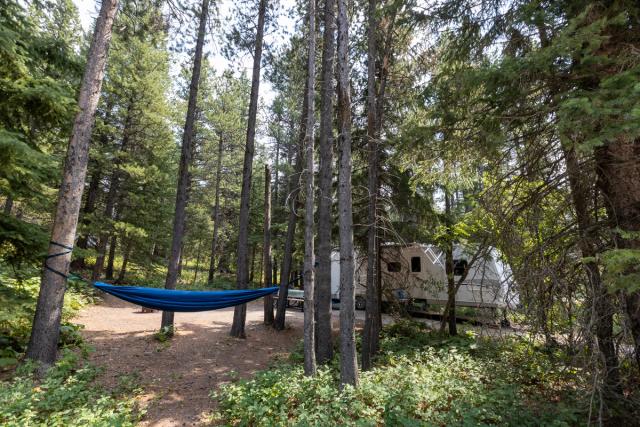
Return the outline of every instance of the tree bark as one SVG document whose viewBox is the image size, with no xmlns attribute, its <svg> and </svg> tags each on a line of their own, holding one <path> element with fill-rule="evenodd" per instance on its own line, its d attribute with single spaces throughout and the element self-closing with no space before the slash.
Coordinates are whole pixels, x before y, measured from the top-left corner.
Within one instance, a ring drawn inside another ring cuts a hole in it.
<svg viewBox="0 0 640 427">
<path fill-rule="evenodd" d="M 218 153 L 216 169 L 216 177 L 215 198 L 214 207 L 212 215 L 212 218 L 214 222 L 213 236 L 211 246 L 211 255 L 208 276 L 208 284 L 212 286 L 215 273 L 215 258 L 218 242 L 218 234 L 220 222 L 220 186 L 222 165 L 223 145 L 223 136 L 220 132 L 218 146 Z"/>
<path fill-rule="evenodd" d="M 619 368 L 613 335 L 613 319 L 614 309 L 611 296 L 603 283 L 597 263 L 595 259 L 597 252 L 597 247 L 592 235 L 593 224 L 589 211 L 589 181 L 581 173 L 577 154 L 574 147 L 563 147 L 563 151 L 578 227 L 580 238 L 578 243 L 583 256 L 587 261 L 582 261 L 589 283 L 592 302 L 594 322 L 598 348 L 602 355 L 604 371 L 604 382 L 609 390 L 620 395 Z"/>
<path fill-rule="evenodd" d="M 94 212 L 98 196 L 99 186 L 102 176 L 99 166 L 94 172 L 91 178 L 85 203 L 85 205 L 82 211 L 83 213 L 82 223 L 87 226 L 88 220 L 87 216 Z M 85 258 L 82 256 L 71 262 L 71 269 L 81 269 L 86 268 Z M 75 247 L 87 250 L 88 242 L 88 235 L 86 232 L 81 235 Z"/>
<path fill-rule="evenodd" d="M 105 279 L 111 280 L 113 279 L 114 269 L 115 254 L 117 242 L 117 236 L 113 235 L 109 246 L 109 250 L 107 266 L 105 270 Z"/>
<path fill-rule="evenodd" d="M 296 145 L 295 172 L 289 176 L 288 185 L 290 190 L 289 195 L 285 200 L 289 200 L 290 206 L 281 272 L 280 286 L 278 296 L 278 301 L 274 327 L 277 331 L 285 329 L 286 305 L 291 273 L 295 233 L 297 218 L 296 211 L 299 206 L 299 196 L 300 188 L 299 181 L 302 174 L 303 165 L 302 152 L 302 145 L 306 131 L 306 118 L 308 110 L 308 98 L 303 95 L 303 100 L 300 130 Z M 307 92 L 306 83 L 305 85 L 305 95 Z"/>
<path fill-rule="evenodd" d="M 127 269 L 127 267 L 131 252 L 132 248 L 132 243 L 130 240 L 126 243 L 125 248 L 123 254 L 123 261 L 118 276 L 116 280 L 116 283 L 122 283 L 124 282 Z"/>
<path fill-rule="evenodd" d="M 333 356 L 333 352 L 331 312 L 331 261 L 332 239 L 332 188 L 333 166 L 333 99 L 335 87 L 334 82 L 335 28 L 335 0 L 326 0 L 324 10 L 324 27 L 322 61 L 321 114 L 320 122 L 319 149 L 320 158 L 319 173 L 318 228 L 318 267 L 316 289 L 316 354 L 317 362 L 321 364 L 327 363 Z"/>
<path fill-rule="evenodd" d="M 604 196 L 607 211 L 610 221 L 616 249 L 640 250 L 640 185 L 640 139 L 632 140 L 621 136 L 616 140 L 596 149 L 595 155 L 598 174 L 598 184 Z M 637 364 L 640 368 L 640 292 L 624 290 L 623 295 L 632 336 L 634 341 L 634 350 Z"/>
<path fill-rule="evenodd" d="M 254 151 L 257 113 L 259 97 L 259 89 L 264 29 L 267 0 L 260 0 L 259 6 L 257 30 L 256 36 L 249 110 L 246 141 L 243 170 L 243 176 L 240 205 L 236 280 L 238 289 L 246 289 L 248 278 L 248 252 L 249 216 L 252 173 L 252 166 Z M 233 323 L 229 335 L 240 338 L 245 338 L 246 304 L 235 306 Z"/>
<path fill-rule="evenodd" d="M 307 376 L 314 376 L 317 369 L 315 353 L 315 254 L 314 244 L 315 226 L 314 210 L 315 204 L 314 173 L 314 128 L 315 118 L 314 114 L 315 74 L 315 47 L 316 43 L 315 26 L 315 0 L 308 0 L 307 6 L 308 10 L 308 34 L 307 91 L 305 95 L 307 99 L 308 111 L 306 118 L 306 125 L 304 142 L 305 156 L 305 167 L 304 182 L 306 195 L 305 204 L 305 229 L 304 238 L 305 242 L 304 261 L 304 371 Z"/>
<path fill-rule="evenodd" d="M 201 250 L 201 244 L 198 244 L 198 248 L 196 258 L 196 263 L 193 280 L 192 279 L 192 284 L 196 285 L 194 284 L 197 282 L 197 278 L 199 271 L 200 264 Z"/>
<path fill-rule="evenodd" d="M 251 261 L 250 265 L 251 265 L 248 282 L 248 284 L 252 284 L 254 280 L 255 267 L 256 255 L 257 244 L 255 243 L 251 246 L 252 250 L 251 255 Z"/>
<path fill-rule="evenodd" d="M 279 206 L 278 202 L 279 188 L 279 171 L 280 153 L 281 137 L 281 133 L 282 132 L 278 131 L 278 135 L 275 142 L 276 144 L 276 151 L 274 169 L 275 176 L 274 177 L 273 200 L 273 205 Z M 279 122 L 281 121 L 281 117 L 279 117 Z"/>
<path fill-rule="evenodd" d="M 354 274 L 353 231 L 352 196 L 351 174 L 352 170 L 351 141 L 351 109 L 349 65 L 348 54 L 348 20 L 345 0 L 337 0 L 338 6 L 337 26 L 338 30 L 337 51 L 338 82 L 337 86 L 338 98 L 338 120 L 340 161 L 339 166 L 338 195 L 339 219 L 340 263 L 340 379 L 341 384 L 358 385 L 358 372 L 355 339 L 355 297 Z"/>
<path fill-rule="evenodd" d="M 379 331 L 378 326 L 379 308 L 377 282 L 377 232 L 378 166 L 377 122 L 376 81 L 375 75 L 377 50 L 376 35 L 377 24 L 376 15 L 376 0 L 368 0 L 368 34 L 367 38 L 368 48 L 367 60 L 368 64 L 367 99 L 367 134 L 368 156 L 368 189 L 369 195 L 367 241 L 367 278 L 365 322 L 362 341 L 362 368 L 367 371 L 372 365 L 372 357 L 377 353 L 379 345 Z"/>
<path fill-rule="evenodd" d="M 445 323 L 448 324 L 449 335 L 453 336 L 457 335 L 456 310 L 456 301 L 455 299 L 458 288 L 454 280 L 454 268 L 452 231 L 452 222 L 451 218 L 452 212 L 452 197 L 445 188 L 445 218 L 446 236 L 447 240 L 445 244 L 445 270 L 447 281 L 447 302 L 441 324 L 441 331 L 443 331 Z"/>
<path fill-rule="evenodd" d="M 194 126 L 201 69 L 203 47 L 205 36 L 209 5 L 209 0 L 202 0 L 200 19 L 194 58 L 194 62 L 189 91 L 189 97 L 181 150 L 179 169 L 178 185 L 177 189 L 171 248 L 168 270 L 165 282 L 165 289 L 175 289 L 177 282 L 181 248 L 185 225 L 186 208 L 190 183 L 190 173 L 191 157 L 194 132 Z M 163 311 L 162 315 L 161 328 L 173 327 L 174 319 L 174 313 L 169 311 Z"/>
<path fill-rule="evenodd" d="M 118 0 L 103 0 L 95 28 L 80 89 L 78 102 L 79 110 L 76 116 L 67 152 L 62 180 L 48 252 L 49 258 L 45 263 L 31 335 L 26 357 L 48 367 L 55 361 L 66 281 L 71 257 L 70 249 L 74 243 L 88 161 L 89 143 L 102 84 L 113 22 L 118 4 Z"/>
<path fill-rule="evenodd" d="M 264 212 L 263 243 L 264 287 L 271 287 L 273 283 L 271 249 L 271 173 L 268 165 L 265 165 Z M 270 294 L 264 297 L 264 325 L 272 325 L 274 320 L 273 305 L 273 296 Z"/>
</svg>

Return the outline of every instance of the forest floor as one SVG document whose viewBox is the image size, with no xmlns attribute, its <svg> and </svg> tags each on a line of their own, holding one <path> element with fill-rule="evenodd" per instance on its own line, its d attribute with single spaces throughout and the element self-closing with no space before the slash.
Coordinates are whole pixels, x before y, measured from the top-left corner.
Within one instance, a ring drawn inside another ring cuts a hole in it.
<svg viewBox="0 0 640 427">
<path fill-rule="evenodd" d="M 233 317 L 233 308 L 193 313 L 176 313 L 175 322 L 176 328 L 174 338 L 163 343 L 154 338 L 160 324 L 161 312 L 143 313 L 139 307 L 107 295 L 101 303 L 84 308 L 73 322 L 85 325 L 82 333 L 87 343 L 96 349 L 90 356 L 90 362 L 105 369 L 99 380 L 108 388 L 115 388 L 121 381 L 132 380 L 143 389 L 139 402 L 146 411 L 141 426 L 186 426 L 203 424 L 216 403 L 208 395 L 222 384 L 241 378 L 250 378 L 256 371 L 268 369 L 273 362 L 288 356 L 302 338 L 303 313 L 295 308 L 287 310 L 287 329 L 280 333 L 262 324 L 263 312 L 262 300 L 248 304 L 247 311 L 246 339 L 235 339 L 228 335 Z M 467 325 L 462 329 L 473 329 L 479 333 L 499 334 L 501 330 L 480 328 Z M 431 329 L 437 329 L 439 321 L 423 318 L 416 320 L 426 323 Z M 356 311 L 357 328 L 363 327 L 364 311 Z M 333 310 L 334 329 L 339 325 L 339 311 Z M 383 324 L 394 322 L 391 316 L 383 315 Z"/>
<path fill-rule="evenodd" d="M 84 325 L 83 337 L 95 350 L 90 356 L 90 362 L 105 369 L 99 380 L 108 388 L 115 388 L 121 380 L 129 378 L 139 384 L 143 391 L 139 402 L 146 411 L 141 426 L 189 426 L 204 423 L 207 415 L 214 407 L 215 403 L 209 396 L 210 391 L 217 388 L 222 384 L 240 378 L 251 377 L 256 371 L 266 369 L 279 358 L 287 357 L 302 337 L 303 315 L 298 311 L 287 311 L 287 329 L 279 333 L 262 324 L 263 306 L 261 301 L 250 303 L 247 309 L 246 339 L 236 339 L 228 336 L 233 317 L 233 308 L 194 313 L 176 313 L 175 320 L 176 329 L 174 338 L 163 343 L 154 338 L 154 334 L 159 328 L 162 312 L 142 313 L 138 306 L 108 296 L 98 305 L 89 306 L 82 310 L 74 322 Z"/>
</svg>

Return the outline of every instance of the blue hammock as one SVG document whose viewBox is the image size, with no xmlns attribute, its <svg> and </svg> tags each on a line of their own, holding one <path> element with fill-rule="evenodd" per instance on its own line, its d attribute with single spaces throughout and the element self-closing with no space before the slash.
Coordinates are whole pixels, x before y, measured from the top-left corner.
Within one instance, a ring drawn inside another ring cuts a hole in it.
<svg viewBox="0 0 640 427">
<path fill-rule="evenodd" d="M 219 291 L 200 291 L 174 290 L 129 286 L 115 286 L 100 282 L 95 282 L 94 286 L 101 290 L 124 300 L 147 308 L 177 312 L 190 312 L 214 310 L 243 304 L 279 291 L 278 286 L 259 289 Z"/>
</svg>

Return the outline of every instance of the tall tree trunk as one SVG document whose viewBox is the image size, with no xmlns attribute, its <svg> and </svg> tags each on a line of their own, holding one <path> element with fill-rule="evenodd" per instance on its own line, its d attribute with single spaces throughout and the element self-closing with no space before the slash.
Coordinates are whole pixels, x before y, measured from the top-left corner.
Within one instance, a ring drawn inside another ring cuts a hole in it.
<svg viewBox="0 0 640 427">
<path fill-rule="evenodd" d="M 92 281 L 99 280 L 104 266 L 105 256 L 108 243 L 110 236 L 107 231 L 103 231 L 100 235 L 98 240 L 96 261 L 93 267 L 92 276 Z M 110 185 L 106 200 L 104 216 L 108 221 L 113 220 L 118 189 L 119 171 L 115 170 L 112 174 L 110 181 Z M 123 141 L 123 150 L 126 137 Z"/>
<path fill-rule="evenodd" d="M 122 161 L 119 157 L 115 162 L 114 168 L 110 181 L 109 191 L 107 197 L 104 216 L 109 221 L 114 219 L 115 209 L 119 194 L 119 186 L 122 175 L 120 167 Z M 100 278 L 104 264 L 107 245 L 110 237 L 109 232 L 102 232 L 99 237 L 97 248 L 98 253 L 92 275 L 92 280 L 95 281 Z M 119 150 L 122 153 L 126 153 L 129 148 L 133 115 L 132 106 L 133 102 L 131 99 L 128 106 L 123 133 L 122 143 Z"/>
<path fill-rule="evenodd" d="M 368 61 L 367 109 L 368 174 L 368 191 L 369 195 L 367 241 L 367 278 L 365 323 L 362 340 L 362 368 L 366 370 L 370 369 L 372 364 L 371 358 L 377 353 L 379 345 L 379 307 L 377 286 L 378 282 L 376 276 L 377 270 L 377 232 L 378 166 L 377 122 L 376 81 L 375 75 L 377 50 L 376 36 L 377 22 L 376 18 L 376 0 L 368 0 L 368 34 L 367 38 L 368 46 L 367 63 Z"/>
<path fill-rule="evenodd" d="M 211 255 L 208 276 L 208 284 L 212 285 L 215 274 L 215 258 L 218 242 L 218 234 L 220 222 L 220 186 L 222 165 L 223 145 L 223 134 L 220 132 L 218 146 L 218 153 L 216 169 L 216 176 L 215 199 L 212 217 L 214 224 L 213 235 L 211 247 Z"/>
<path fill-rule="evenodd" d="M 190 168 L 197 100 L 201 69 L 203 47 L 205 36 L 209 5 L 209 0 L 202 0 L 200 19 L 194 58 L 194 64 L 190 84 L 188 105 L 182 142 L 178 182 L 170 257 L 165 284 L 165 289 L 175 289 L 177 282 L 181 248 L 185 225 L 186 208 L 190 183 Z M 173 327 L 174 319 L 174 313 L 169 311 L 163 311 L 162 315 L 161 328 Z"/>
<path fill-rule="evenodd" d="M 590 185 L 587 177 L 582 175 L 576 151 L 574 147 L 563 147 L 563 151 L 580 236 L 579 245 L 584 260 L 583 264 L 589 283 L 592 302 L 594 322 L 598 348 L 602 355 L 604 378 L 604 382 L 609 390 L 616 395 L 620 394 L 618 362 L 613 336 L 613 319 L 614 309 L 611 296 L 603 283 L 598 266 L 595 260 L 597 254 L 596 243 L 592 237 L 593 222 L 589 213 Z"/>
<path fill-rule="evenodd" d="M 280 155 L 281 137 L 281 133 L 282 132 L 278 131 L 278 135 L 275 142 L 276 144 L 276 151 L 274 169 L 275 174 L 274 178 L 273 201 L 273 205 L 279 206 L 278 202 L 279 188 L 279 167 Z M 279 122 L 281 122 L 281 117 L 279 117 Z"/>
<path fill-rule="evenodd" d="M 304 143 L 306 165 L 305 169 L 304 182 L 306 195 L 305 204 L 305 229 L 304 238 L 305 242 L 304 263 L 304 371 L 307 376 L 315 375 L 317 369 L 315 353 L 315 267 L 314 231 L 315 225 L 314 210 L 315 204 L 314 173 L 314 129 L 315 117 L 314 113 L 315 77 L 315 52 L 316 48 L 315 19 L 315 0 L 308 0 L 308 50 L 306 95 L 308 107 Z"/>
<path fill-rule="evenodd" d="M 339 135 L 338 140 L 340 160 L 339 165 L 338 196 L 339 219 L 340 261 L 340 383 L 358 386 L 358 372 L 355 339 L 355 297 L 354 274 L 353 227 L 351 174 L 352 170 L 351 141 L 351 111 L 350 84 L 348 50 L 348 20 L 345 0 L 337 0 L 338 10 L 337 27 L 338 31 L 337 52 L 338 82 L 337 86 L 338 98 L 338 127 Z"/>
<path fill-rule="evenodd" d="M 268 165 L 265 165 L 264 212 L 263 241 L 263 251 L 264 287 L 271 287 L 273 278 L 272 273 L 271 244 L 271 173 Z M 273 296 L 270 294 L 264 297 L 264 325 L 272 325 L 274 320 L 273 305 Z"/>
<path fill-rule="evenodd" d="M 109 252 L 107 266 L 105 270 L 105 278 L 109 280 L 113 280 L 114 268 L 115 254 L 117 242 L 117 236 L 113 234 L 109 247 Z"/>
<path fill-rule="evenodd" d="M 131 252 L 132 248 L 132 243 L 130 239 L 126 244 L 125 247 L 123 254 L 123 260 L 118 276 L 116 280 L 116 283 L 122 283 L 124 282 L 127 269 L 127 267 Z"/>
<path fill-rule="evenodd" d="M 440 331 L 443 331 L 445 324 L 448 324 L 449 335 L 453 336 L 457 335 L 456 310 L 456 299 L 457 287 L 454 278 L 454 268 L 452 230 L 452 222 L 451 218 L 452 212 L 452 197 L 449 192 L 445 188 L 445 224 L 447 236 L 447 240 L 445 244 L 445 270 L 447 281 L 447 302 L 441 323 Z"/>
<path fill-rule="evenodd" d="M 259 6 L 257 30 L 255 44 L 249 111 L 243 169 L 243 176 L 240 205 L 236 280 L 238 289 L 246 289 L 248 277 L 248 253 L 249 215 L 251 191 L 252 171 L 256 126 L 257 111 L 259 98 L 259 89 L 265 18 L 267 0 L 260 0 Z M 246 303 L 235 307 L 233 322 L 230 335 L 236 337 L 245 338 Z"/>
<path fill-rule="evenodd" d="M 178 257 L 179 261 L 178 262 L 177 277 L 179 280 L 182 276 L 183 269 L 185 256 L 184 251 L 184 243 L 182 243 L 179 250 Z"/>
<path fill-rule="evenodd" d="M 67 153 L 48 253 L 49 257 L 45 263 L 30 340 L 26 357 L 49 367 L 55 361 L 64 294 L 66 289 L 66 276 L 68 272 L 72 248 L 75 238 L 88 160 L 89 145 L 106 64 L 112 26 L 118 4 L 118 0 L 103 0 L 95 28 L 80 89 L 78 102 L 79 110 L 76 116 Z"/>
<path fill-rule="evenodd" d="M 87 225 L 88 223 L 88 216 L 94 212 L 98 196 L 100 182 L 102 177 L 101 169 L 98 166 L 94 172 L 91 178 L 85 203 L 85 205 L 82 211 L 83 213 L 82 224 Z M 71 262 L 71 269 L 81 269 L 86 268 L 86 264 L 84 256 L 82 256 Z M 82 249 L 87 249 L 88 243 L 88 235 L 85 230 L 85 233 L 81 235 L 75 247 Z"/>
<path fill-rule="evenodd" d="M 318 225 L 318 267 L 316 289 L 316 354 L 317 362 L 321 364 L 327 363 L 333 356 L 331 298 L 331 260 L 332 238 L 332 188 L 333 166 L 333 99 L 335 87 L 334 80 L 335 30 L 335 0 L 326 0 L 324 10 L 324 27 L 322 61 L 321 116 L 320 121 L 319 150 L 320 157 L 319 176 Z"/>
<path fill-rule="evenodd" d="M 272 267 L 273 271 L 272 276 L 272 283 L 274 284 L 278 283 L 278 275 L 277 264 L 277 260 L 278 259 L 274 258 L 272 260 Z"/>
<path fill-rule="evenodd" d="M 257 244 L 255 243 L 250 247 L 252 248 L 251 253 L 251 257 L 250 270 L 249 275 L 248 284 L 252 284 L 254 280 L 255 268 L 256 254 Z"/>
<path fill-rule="evenodd" d="M 290 190 L 288 197 L 284 199 L 289 201 L 290 206 L 281 272 L 281 276 L 276 315 L 274 325 L 275 330 L 282 330 L 285 328 L 286 306 L 291 273 L 295 233 L 297 218 L 296 211 L 299 207 L 299 197 L 300 187 L 299 183 L 303 168 L 302 149 L 302 144 L 306 130 L 306 118 L 308 111 L 308 98 L 303 95 L 303 100 L 300 130 L 296 145 L 297 149 L 295 160 L 295 168 L 294 173 L 290 175 L 288 182 L 288 186 Z M 306 83 L 305 85 L 305 95 L 307 92 Z"/>
<path fill-rule="evenodd" d="M 201 250 L 201 244 L 198 244 L 198 248 L 196 258 L 196 263 L 193 280 L 192 279 L 192 284 L 194 284 L 197 282 L 197 278 L 199 271 L 200 264 Z"/>
<path fill-rule="evenodd" d="M 614 238 L 616 249 L 640 251 L 640 202 L 640 139 L 635 140 L 621 137 L 616 140 L 596 149 L 596 162 L 598 174 L 598 184 L 604 196 Z M 632 336 L 634 341 L 634 348 L 637 366 L 640 367 L 640 291 L 630 291 L 624 290 L 624 300 Z"/>
</svg>

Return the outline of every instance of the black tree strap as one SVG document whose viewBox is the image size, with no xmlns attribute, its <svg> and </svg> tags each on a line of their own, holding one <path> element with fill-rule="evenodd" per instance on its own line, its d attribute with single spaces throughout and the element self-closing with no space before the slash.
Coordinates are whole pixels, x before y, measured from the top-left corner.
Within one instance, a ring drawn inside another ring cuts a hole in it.
<svg viewBox="0 0 640 427">
<path fill-rule="evenodd" d="M 50 241 L 50 244 L 65 249 L 64 251 L 46 256 L 45 261 L 44 268 L 62 277 L 66 280 L 68 277 L 67 275 L 55 269 L 48 265 L 48 261 L 53 258 L 66 255 L 72 252 L 73 247 L 62 244 L 54 241 Z"/>
</svg>

